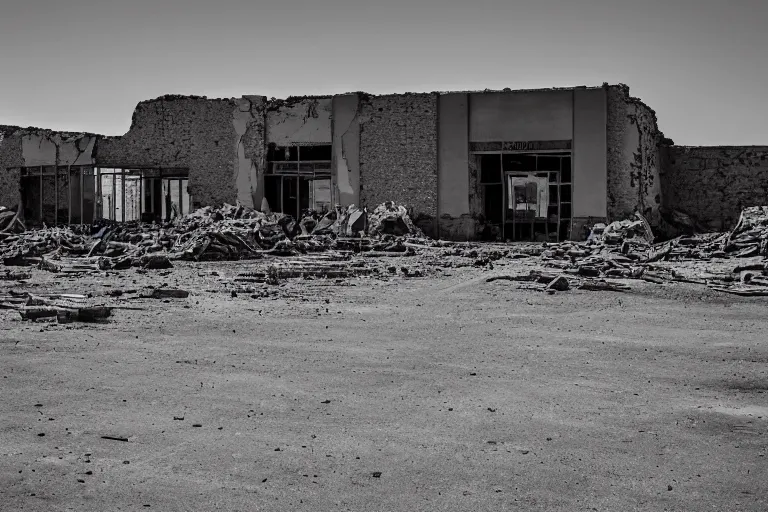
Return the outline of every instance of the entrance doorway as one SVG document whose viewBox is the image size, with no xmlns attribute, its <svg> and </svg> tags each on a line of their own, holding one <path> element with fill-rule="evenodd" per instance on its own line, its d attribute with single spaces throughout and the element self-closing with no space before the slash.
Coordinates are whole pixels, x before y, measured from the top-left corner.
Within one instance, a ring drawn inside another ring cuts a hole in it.
<svg viewBox="0 0 768 512">
<path fill-rule="evenodd" d="M 265 185 L 265 198 L 271 210 L 293 216 L 298 220 L 306 211 L 313 211 L 321 215 L 331 210 L 332 204 L 331 175 L 331 161 L 332 147 L 328 145 L 298 146 L 280 146 L 270 145 L 268 149 L 268 167 L 264 177 Z"/>
<path fill-rule="evenodd" d="M 557 241 L 569 239 L 571 217 L 571 153 L 530 153 L 494 152 L 476 154 L 480 175 L 480 185 L 486 223 L 493 229 L 502 240 L 517 241 Z"/>
</svg>

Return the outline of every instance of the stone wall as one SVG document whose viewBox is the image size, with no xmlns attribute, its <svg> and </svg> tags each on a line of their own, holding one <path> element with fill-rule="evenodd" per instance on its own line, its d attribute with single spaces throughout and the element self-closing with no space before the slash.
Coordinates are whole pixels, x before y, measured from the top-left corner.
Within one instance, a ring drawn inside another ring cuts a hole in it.
<svg viewBox="0 0 768 512">
<path fill-rule="evenodd" d="M 711 231 L 720 231 L 732 228 L 738 220 L 743 207 L 768 205 L 768 146 L 728 147 L 692 147 L 670 146 L 663 153 L 663 170 L 661 174 L 662 192 L 662 203 L 665 208 L 678 210 L 694 218 L 704 228 Z"/>
<path fill-rule="evenodd" d="M 18 170 L 9 170 L 8 168 L 20 167 L 24 165 L 20 128 L 13 126 L 8 126 L 0 125 L 0 205 L 9 208 L 17 207 L 21 200 L 20 191 L 20 178 Z"/>
<path fill-rule="evenodd" d="M 659 225 L 659 208 L 661 204 L 660 166 L 660 146 L 664 139 L 663 134 L 659 131 L 655 112 L 639 100 L 630 96 L 628 87 L 624 85 L 607 86 L 607 191 L 608 195 L 607 216 L 610 221 L 627 218 L 637 211 L 643 214 L 654 227 Z"/>
<path fill-rule="evenodd" d="M 360 140 L 360 162 L 361 204 L 370 208 L 389 200 L 405 205 L 411 210 L 415 222 L 423 229 L 431 234 L 435 232 L 437 213 L 437 98 L 437 94 L 410 94 L 361 97 Z"/>
<path fill-rule="evenodd" d="M 234 203 L 238 197 L 238 184 L 243 185 L 243 180 L 237 181 L 241 167 L 238 155 L 242 134 L 237 133 L 234 114 L 242 108 L 252 109 L 250 104 L 242 105 L 235 99 L 209 99 L 202 97 L 165 96 L 157 99 L 139 103 L 135 110 L 129 132 L 122 137 L 106 137 L 99 140 L 96 153 L 97 163 L 103 167 L 154 166 L 163 167 L 184 167 L 189 169 L 189 189 L 194 205 L 218 205 L 225 202 Z"/>
</svg>

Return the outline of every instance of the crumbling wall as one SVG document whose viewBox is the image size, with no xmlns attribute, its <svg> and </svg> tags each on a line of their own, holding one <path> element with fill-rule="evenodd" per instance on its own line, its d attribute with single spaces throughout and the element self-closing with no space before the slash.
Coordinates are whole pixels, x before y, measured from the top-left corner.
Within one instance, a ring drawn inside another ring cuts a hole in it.
<svg viewBox="0 0 768 512">
<path fill-rule="evenodd" d="M 361 98 L 360 157 L 361 205 L 371 207 L 389 200 L 405 205 L 410 209 L 415 223 L 428 234 L 432 235 L 436 232 L 435 220 L 437 216 L 437 94 L 432 93 L 367 97 Z"/>
<path fill-rule="evenodd" d="M 94 165 L 94 149 L 98 136 L 94 134 L 66 133 L 29 128 L 22 131 L 22 149 L 25 167 L 41 166 L 90 165 Z"/>
<path fill-rule="evenodd" d="M 0 206 L 11 208 L 17 207 L 21 201 L 20 188 L 20 175 L 18 169 L 13 169 L 24 165 L 20 128 L 13 126 L 0 125 Z"/>
<path fill-rule="evenodd" d="M 266 113 L 265 108 L 267 98 L 259 96 L 245 96 L 237 101 L 238 106 L 233 114 L 233 123 L 236 134 L 235 148 L 236 154 L 235 170 L 237 193 L 237 199 L 241 204 L 251 207 L 260 208 L 263 196 L 263 176 L 266 163 L 265 136 Z"/>
<path fill-rule="evenodd" d="M 333 143 L 332 178 L 333 186 L 336 192 L 337 203 L 346 206 L 359 203 L 360 191 L 359 157 L 360 147 L 360 99 L 358 94 L 346 94 L 333 97 L 332 106 L 331 126 Z"/>
<path fill-rule="evenodd" d="M 332 98 L 289 98 L 285 100 L 271 100 L 267 107 L 267 121 L 266 135 L 268 143 L 273 143 L 279 146 L 287 146 L 297 144 L 332 144 L 331 125 Z"/>
<path fill-rule="evenodd" d="M 726 147 L 692 147 L 670 146 L 665 149 L 661 177 L 663 206 L 671 210 L 677 210 L 689 215 L 710 232 L 732 229 L 739 218 L 742 209 L 746 207 L 768 205 L 768 146 Z"/>
<path fill-rule="evenodd" d="M 164 96 L 158 99 L 140 102 L 134 111 L 131 129 L 122 137 L 106 137 L 99 140 L 96 152 L 97 163 L 103 167 L 184 167 L 189 169 L 189 190 L 194 206 L 234 203 L 238 197 L 246 197 L 250 194 L 238 194 L 238 183 L 243 187 L 243 181 L 238 182 L 238 176 L 241 171 L 238 145 L 242 135 L 237 133 L 235 122 L 235 112 L 240 112 L 242 105 L 235 99 L 209 99 L 202 97 Z"/>
<path fill-rule="evenodd" d="M 607 137 L 608 145 L 607 168 L 608 195 L 607 214 L 609 220 L 619 220 L 630 216 L 637 211 L 643 214 L 653 226 L 659 226 L 659 207 L 661 203 L 660 166 L 660 148 L 664 135 L 659 131 L 655 112 L 641 101 L 629 95 L 629 89 L 625 84 L 617 86 L 606 86 L 607 94 Z"/>
</svg>

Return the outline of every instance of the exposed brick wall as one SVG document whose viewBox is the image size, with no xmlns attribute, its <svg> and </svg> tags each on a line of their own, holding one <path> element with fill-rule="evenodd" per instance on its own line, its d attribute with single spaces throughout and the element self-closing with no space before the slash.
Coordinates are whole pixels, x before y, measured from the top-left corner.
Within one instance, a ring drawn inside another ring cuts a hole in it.
<svg viewBox="0 0 768 512">
<path fill-rule="evenodd" d="M 414 220 L 426 231 L 433 232 L 437 209 L 437 94 L 432 93 L 395 95 L 361 98 L 360 157 L 361 205 L 372 207 L 391 199 L 413 210 Z"/>
<path fill-rule="evenodd" d="M 134 113 L 131 129 L 123 137 L 106 137 L 99 140 L 96 152 L 97 164 L 103 166 L 156 166 L 189 168 L 189 186 L 194 202 L 204 205 L 210 204 L 233 203 L 237 196 L 235 177 L 236 143 L 236 134 L 233 122 L 233 113 L 237 106 L 233 99 L 209 100 L 205 98 L 165 96 L 157 99 L 139 103 Z"/>
<path fill-rule="evenodd" d="M 4 206 L 10 208 L 17 206 L 21 200 L 19 188 L 20 184 L 20 177 L 18 170 L 8 170 L 8 168 L 19 167 L 24 165 L 22 150 L 21 136 L 18 127 L 4 126 L 0 126 L 0 206 Z"/>
<path fill-rule="evenodd" d="M 623 85 L 607 87 L 607 136 L 608 148 L 607 163 L 608 197 L 607 212 L 609 220 L 620 220 L 640 211 L 652 225 L 659 225 L 659 207 L 661 203 L 660 166 L 660 146 L 664 135 L 659 131 L 655 112 L 639 100 L 629 96 L 629 88 Z"/>
<path fill-rule="evenodd" d="M 663 204 L 666 208 L 679 210 L 693 217 L 710 230 L 717 231 L 731 229 L 738 220 L 743 207 L 768 205 L 768 146 L 732 147 L 689 147 L 671 146 L 664 149 L 662 178 Z"/>
</svg>

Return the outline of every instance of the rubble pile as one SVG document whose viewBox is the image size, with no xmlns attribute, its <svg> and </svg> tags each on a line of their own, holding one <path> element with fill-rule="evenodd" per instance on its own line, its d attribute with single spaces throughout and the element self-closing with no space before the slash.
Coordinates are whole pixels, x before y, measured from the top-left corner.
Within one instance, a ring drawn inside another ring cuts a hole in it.
<svg viewBox="0 0 768 512">
<path fill-rule="evenodd" d="M 725 242 L 723 250 L 727 252 L 732 251 L 736 251 L 739 256 L 752 256 L 756 255 L 768 257 L 768 207 L 764 206 L 758 207 L 750 207 L 743 210 L 738 223 L 728 236 Z"/>
<path fill-rule="evenodd" d="M 88 296 L 77 294 L 40 294 L 34 295 L 28 292 L 16 292 L 12 290 L 6 295 L 0 295 L 0 309 L 8 309 L 17 311 L 20 315 L 22 320 L 34 320 L 50 318 L 55 318 L 59 323 L 84 322 L 101 322 L 110 317 L 114 308 L 105 306 L 100 304 L 94 305 L 86 303 Z"/>
<path fill-rule="evenodd" d="M 368 233 L 374 236 L 379 235 L 386 234 L 398 236 L 411 235 L 423 238 L 424 235 L 419 228 L 414 225 L 405 207 L 401 205 L 396 205 L 392 202 L 385 202 L 375 208 L 373 212 L 368 216 Z"/>
<path fill-rule="evenodd" d="M 744 210 L 737 225 L 731 232 L 684 235 L 659 244 L 653 244 L 653 234 L 647 222 L 637 213 L 635 220 L 623 220 L 606 225 L 596 224 L 586 242 L 566 242 L 555 244 L 544 244 L 540 257 L 544 266 L 556 269 L 562 274 L 567 276 L 582 289 L 600 289 L 623 290 L 619 283 L 607 283 L 604 279 L 638 279 L 659 284 L 668 281 L 679 281 L 703 284 L 720 291 L 742 295 L 768 295 L 768 260 L 742 265 L 737 265 L 726 271 L 703 271 L 693 277 L 685 276 L 674 268 L 675 263 L 692 262 L 703 263 L 734 258 L 768 257 L 768 207 L 751 207 Z M 552 292 L 548 284 L 556 279 L 554 275 L 516 276 L 515 280 L 534 280 L 540 285 L 535 288 Z"/>
<path fill-rule="evenodd" d="M 10 233 L 21 231 L 25 231 L 25 227 L 20 219 L 21 213 L 21 206 L 14 213 L 14 211 L 0 205 L 0 240 L 1 240 Z"/>
<path fill-rule="evenodd" d="M 290 278 L 343 278 L 378 274 L 379 270 L 365 263 L 367 258 L 416 257 L 416 263 L 445 268 L 474 266 L 487 269 L 516 260 L 527 260 L 526 267 L 536 266 L 548 273 L 522 279 L 536 281 L 528 285 L 553 293 L 573 288 L 623 290 L 622 285 L 605 280 L 637 279 L 660 284 L 670 280 L 705 284 L 716 289 L 744 295 L 768 294 L 768 207 L 745 208 L 736 227 L 728 233 L 690 233 L 656 244 L 649 224 L 639 213 L 630 219 L 595 225 L 585 242 L 533 243 L 512 244 L 452 242 L 428 239 L 412 221 L 405 206 L 387 202 L 370 211 L 353 205 L 326 213 L 305 212 L 299 220 L 279 213 L 265 213 L 239 205 L 208 206 L 166 224 L 100 222 L 94 225 L 24 231 L 18 213 L 0 208 L 0 256 L 5 266 L 34 265 L 53 272 L 74 273 L 132 268 L 171 269 L 174 261 L 228 261 L 262 259 L 268 256 L 289 258 L 269 259 L 259 282 L 273 283 Z M 685 266 L 690 269 L 692 264 L 700 270 L 692 275 L 679 271 Z M 737 259 L 743 263 L 726 268 L 729 261 Z M 351 254 L 363 256 L 353 262 Z M 762 258 L 757 263 L 747 258 Z"/>
<path fill-rule="evenodd" d="M 5 232 L 0 240 L 0 255 L 5 266 L 36 264 L 53 272 L 79 272 L 91 270 L 118 270 L 134 267 L 153 269 L 171 268 L 174 260 L 207 261 L 257 259 L 266 255 L 287 256 L 329 251 L 413 254 L 413 249 L 406 246 L 403 235 L 423 237 L 423 233 L 413 224 L 404 207 L 386 203 L 376 208 L 372 214 L 353 206 L 339 208 L 321 217 L 313 212 L 307 212 L 298 223 L 292 216 L 275 213 L 265 213 L 239 205 L 201 208 L 170 223 L 156 224 L 100 222 L 91 226 L 72 226 L 64 228 L 49 228 L 15 233 Z M 0 209 L 0 221 L 11 216 Z"/>
</svg>

